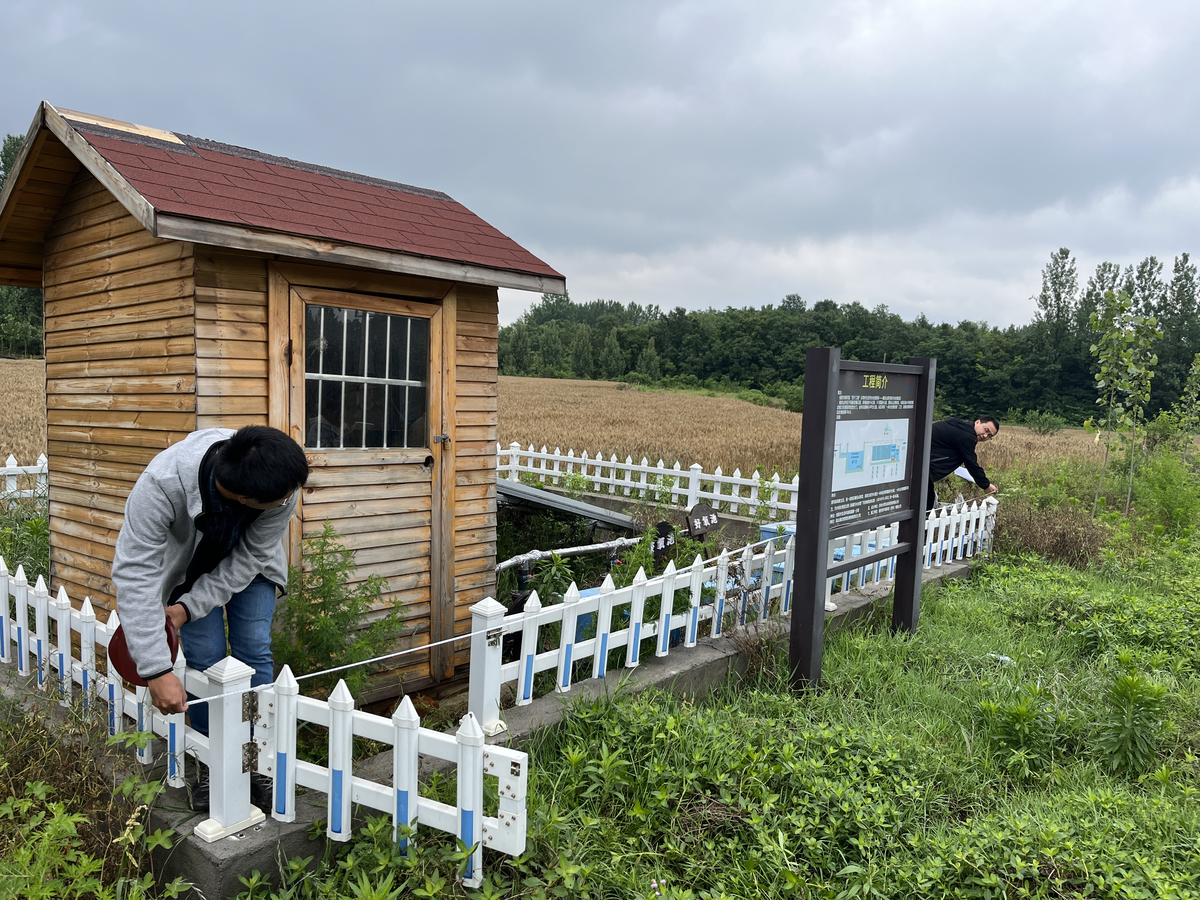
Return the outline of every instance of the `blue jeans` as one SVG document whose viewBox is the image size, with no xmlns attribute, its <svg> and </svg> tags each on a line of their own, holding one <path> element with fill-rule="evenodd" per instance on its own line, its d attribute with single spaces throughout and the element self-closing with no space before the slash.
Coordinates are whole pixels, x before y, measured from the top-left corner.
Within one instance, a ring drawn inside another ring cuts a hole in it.
<svg viewBox="0 0 1200 900">
<path fill-rule="evenodd" d="M 216 608 L 205 617 L 185 623 L 179 631 L 188 667 L 203 671 L 230 655 L 253 668 L 252 686 L 271 683 L 274 679 L 271 645 L 271 629 L 276 599 L 276 586 L 260 574 L 244 589 L 233 595 L 225 606 Z M 208 733 L 208 703 L 191 706 L 188 713 L 192 727 L 204 735 Z M 227 616 L 229 624 L 227 645 L 225 622 Z"/>
</svg>

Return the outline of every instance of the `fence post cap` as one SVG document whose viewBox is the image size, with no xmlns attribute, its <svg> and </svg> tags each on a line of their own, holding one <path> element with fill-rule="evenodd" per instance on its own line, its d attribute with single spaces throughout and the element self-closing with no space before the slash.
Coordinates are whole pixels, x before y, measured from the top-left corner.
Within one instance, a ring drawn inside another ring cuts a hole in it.
<svg viewBox="0 0 1200 900">
<path fill-rule="evenodd" d="M 420 724 L 420 719 L 410 697 L 406 694 L 401 700 L 393 713 L 392 718 L 393 724 L 398 727 L 409 729 L 417 729 Z"/>
<path fill-rule="evenodd" d="M 537 591 L 533 590 L 530 594 L 525 603 L 524 608 L 525 613 L 540 611 L 542 607 Z"/>
<path fill-rule="evenodd" d="M 41 453 L 36 462 L 39 467 L 44 466 L 48 463 L 48 459 L 45 453 Z"/>
<path fill-rule="evenodd" d="M 27 584 L 27 581 L 24 569 L 23 564 L 19 564 L 16 571 L 14 578 L 15 583 L 19 585 L 22 584 Z"/>
<path fill-rule="evenodd" d="M 82 623 L 86 623 L 95 622 L 96 618 L 89 596 L 84 598 L 80 611 L 80 619 Z"/>
<path fill-rule="evenodd" d="M 607 573 L 600 588 L 600 593 L 609 593 L 615 591 L 615 585 L 611 573 Z"/>
<path fill-rule="evenodd" d="M 289 665 L 284 664 L 275 682 L 275 688 L 278 693 L 282 695 L 297 695 L 299 692 L 299 685 Z"/>
<path fill-rule="evenodd" d="M 483 746 L 485 738 L 484 734 L 474 714 L 469 711 L 462 717 L 460 727 L 456 734 L 456 741 L 461 744 L 465 744 L 469 746 Z"/>
<path fill-rule="evenodd" d="M 224 658 L 203 672 L 211 683 L 226 685 L 235 683 L 239 681 L 248 681 L 254 675 L 254 669 L 231 656 Z"/>
<path fill-rule="evenodd" d="M 576 583 L 572 581 L 564 595 L 564 603 L 570 604 L 579 602 L 580 598 L 580 593 Z"/>
<path fill-rule="evenodd" d="M 671 575 L 676 573 L 676 568 L 674 560 L 669 560 L 665 569 L 664 568 L 663 576 Z"/>
<path fill-rule="evenodd" d="M 70 607 L 70 601 L 64 586 L 60 585 L 55 600 L 56 607 L 64 608 Z"/>
<path fill-rule="evenodd" d="M 633 581 L 634 584 L 642 584 L 646 583 L 647 579 L 644 568 L 640 566 L 638 571 L 635 575 Z"/>
<path fill-rule="evenodd" d="M 35 593 L 43 594 L 47 594 L 48 590 L 43 576 L 39 573 L 34 589 Z"/>
<path fill-rule="evenodd" d="M 106 624 L 110 634 L 112 634 L 120 624 L 120 618 L 116 610 L 113 610 L 110 614 Z"/>
<path fill-rule="evenodd" d="M 19 464 L 15 457 L 11 453 L 7 458 L 5 466 L 10 468 L 13 467 L 17 467 Z"/>
<path fill-rule="evenodd" d="M 330 695 L 327 702 L 331 709 L 340 711 L 353 710 L 354 706 L 354 701 L 352 696 L 349 691 L 344 679 L 339 679 L 339 681 Z"/>
<path fill-rule="evenodd" d="M 507 613 L 507 609 L 493 597 L 487 597 L 468 608 L 473 615 L 478 615 L 487 619 L 503 618 Z"/>
<path fill-rule="evenodd" d="M 697 473 L 701 472 L 703 468 L 700 463 L 694 463 L 690 466 L 690 470 Z"/>
<path fill-rule="evenodd" d="M 2 556 L 0 556 L 0 577 L 6 577 L 10 574 L 7 566 L 6 562 Z"/>
</svg>

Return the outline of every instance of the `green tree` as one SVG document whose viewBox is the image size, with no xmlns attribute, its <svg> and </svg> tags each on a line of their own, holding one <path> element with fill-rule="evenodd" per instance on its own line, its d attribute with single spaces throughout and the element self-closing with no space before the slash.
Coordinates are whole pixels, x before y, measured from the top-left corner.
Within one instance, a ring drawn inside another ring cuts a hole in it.
<svg viewBox="0 0 1200 900">
<path fill-rule="evenodd" d="M 1152 343 L 1163 336 L 1154 317 L 1138 314 L 1128 293 L 1123 290 L 1115 294 L 1110 292 L 1105 295 L 1101 309 L 1092 315 L 1092 327 L 1099 337 L 1090 350 L 1099 359 L 1100 367 L 1095 377 L 1099 395 L 1096 401 L 1105 411 L 1103 417 L 1088 419 L 1088 428 L 1101 428 L 1105 434 L 1105 456 L 1093 508 L 1093 518 L 1096 513 L 1110 449 L 1110 435 L 1114 432 L 1128 437 L 1130 448 L 1130 474 L 1125 511 L 1128 515 L 1131 499 L 1137 434 L 1149 400 L 1150 384 L 1158 358 L 1152 351 Z"/>
<path fill-rule="evenodd" d="M 615 329 L 611 329 L 605 339 L 600 360 L 600 368 L 605 378 L 612 379 L 619 378 L 625 374 L 626 368 L 625 354 L 621 348 Z"/>
<path fill-rule="evenodd" d="M 587 324 L 580 324 L 576 329 L 571 348 L 571 365 L 574 375 L 578 378 L 590 379 L 594 377 L 595 367 L 592 350 L 592 330 Z"/>
<path fill-rule="evenodd" d="M 636 371 L 644 375 L 651 381 L 658 381 L 661 377 L 661 369 L 658 355 L 654 343 L 654 339 L 652 336 L 643 350 L 639 355 L 636 367 Z"/>
<path fill-rule="evenodd" d="M 25 137 L 13 134 L 7 134 L 0 146 L 0 188 L 2 188 L 13 168 Z"/>
</svg>

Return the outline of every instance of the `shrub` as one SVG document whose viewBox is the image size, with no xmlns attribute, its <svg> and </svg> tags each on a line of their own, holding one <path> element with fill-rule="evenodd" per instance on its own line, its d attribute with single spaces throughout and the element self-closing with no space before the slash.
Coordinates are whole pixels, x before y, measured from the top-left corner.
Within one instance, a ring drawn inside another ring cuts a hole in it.
<svg viewBox="0 0 1200 900">
<path fill-rule="evenodd" d="M 1064 419 L 1054 414 L 1040 411 L 1031 411 L 1024 414 L 1019 422 L 1039 436 L 1052 436 L 1057 434 L 1068 424 Z"/>
<path fill-rule="evenodd" d="M 1105 698 L 1109 706 L 1109 716 L 1099 725 L 1097 747 L 1111 771 L 1137 775 L 1147 771 L 1156 758 L 1158 743 L 1164 729 L 1164 711 L 1166 688 L 1149 680 L 1140 674 L 1125 673 L 1116 675 L 1107 689 Z"/>
<path fill-rule="evenodd" d="M 997 510 L 997 524 L 994 539 L 996 550 L 1020 554 L 1034 553 L 1050 560 L 1078 567 L 1084 566 L 1100 554 L 1108 534 L 1107 527 L 1091 518 L 1089 509 L 1073 497 L 1061 505 L 1044 508 L 1037 503 L 1035 497 L 1027 493 L 1006 491 Z"/>
<path fill-rule="evenodd" d="M 18 566 L 24 566 L 25 573 L 30 583 L 35 582 L 38 575 L 48 576 L 49 550 L 49 522 L 44 502 L 39 503 L 34 500 L 15 500 L 11 501 L 0 501 L 0 552 L 10 572 L 15 572 Z"/>
<path fill-rule="evenodd" d="M 297 675 L 370 659 L 392 649 L 402 626 L 399 610 L 394 609 L 368 625 L 364 620 L 380 603 L 385 581 L 381 576 L 371 576 L 352 585 L 350 580 L 356 568 L 352 552 L 344 548 L 331 524 L 327 521 L 322 531 L 304 540 L 302 567 L 290 567 L 288 593 L 278 602 L 272 646 L 277 669 L 288 664 Z M 364 666 L 322 676 L 304 682 L 305 693 L 326 697 L 340 678 L 345 680 L 352 694 L 359 694 L 369 681 L 369 672 Z"/>
</svg>

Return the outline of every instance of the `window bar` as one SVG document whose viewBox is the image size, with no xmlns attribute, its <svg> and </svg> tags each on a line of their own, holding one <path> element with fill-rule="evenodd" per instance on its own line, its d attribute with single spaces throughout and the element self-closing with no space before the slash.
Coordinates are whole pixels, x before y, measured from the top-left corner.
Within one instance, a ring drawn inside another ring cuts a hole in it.
<svg viewBox="0 0 1200 900">
<path fill-rule="evenodd" d="M 409 380 L 412 356 L 411 349 L 411 330 L 412 318 L 407 318 L 406 323 L 407 332 L 406 343 L 405 380 Z M 406 385 L 405 392 L 405 410 L 403 424 L 403 447 L 408 448 L 409 444 L 409 389 Z"/>
<path fill-rule="evenodd" d="M 390 447 L 390 433 L 388 428 L 390 409 L 389 397 L 390 391 L 390 386 L 384 386 L 384 403 L 383 444 L 385 448 Z M 390 378 L 390 357 L 391 345 L 390 334 L 393 316 L 387 315 L 385 362 L 385 376 Z"/>
<path fill-rule="evenodd" d="M 343 382 L 341 394 L 341 419 L 339 427 L 339 447 L 345 449 L 345 431 L 346 427 L 345 404 L 345 386 Z M 348 317 L 343 309 L 343 328 L 341 342 L 342 370 L 340 374 L 344 377 L 346 374 L 346 353 L 347 343 Z"/>
<path fill-rule="evenodd" d="M 370 330 L 370 313 L 364 313 L 365 318 L 364 325 L 363 370 L 365 379 L 362 394 L 362 404 L 360 448 L 365 449 L 367 445 L 367 399 L 370 383 L 368 370 Z"/>
<path fill-rule="evenodd" d="M 316 419 L 317 440 L 316 445 L 319 450 L 322 446 L 321 423 L 323 404 L 323 379 L 317 377 L 318 389 Z M 318 367 L 318 375 L 324 372 L 325 332 L 325 322 L 324 309 L 322 309 L 320 320 L 318 350 L 319 354 Z"/>
</svg>

